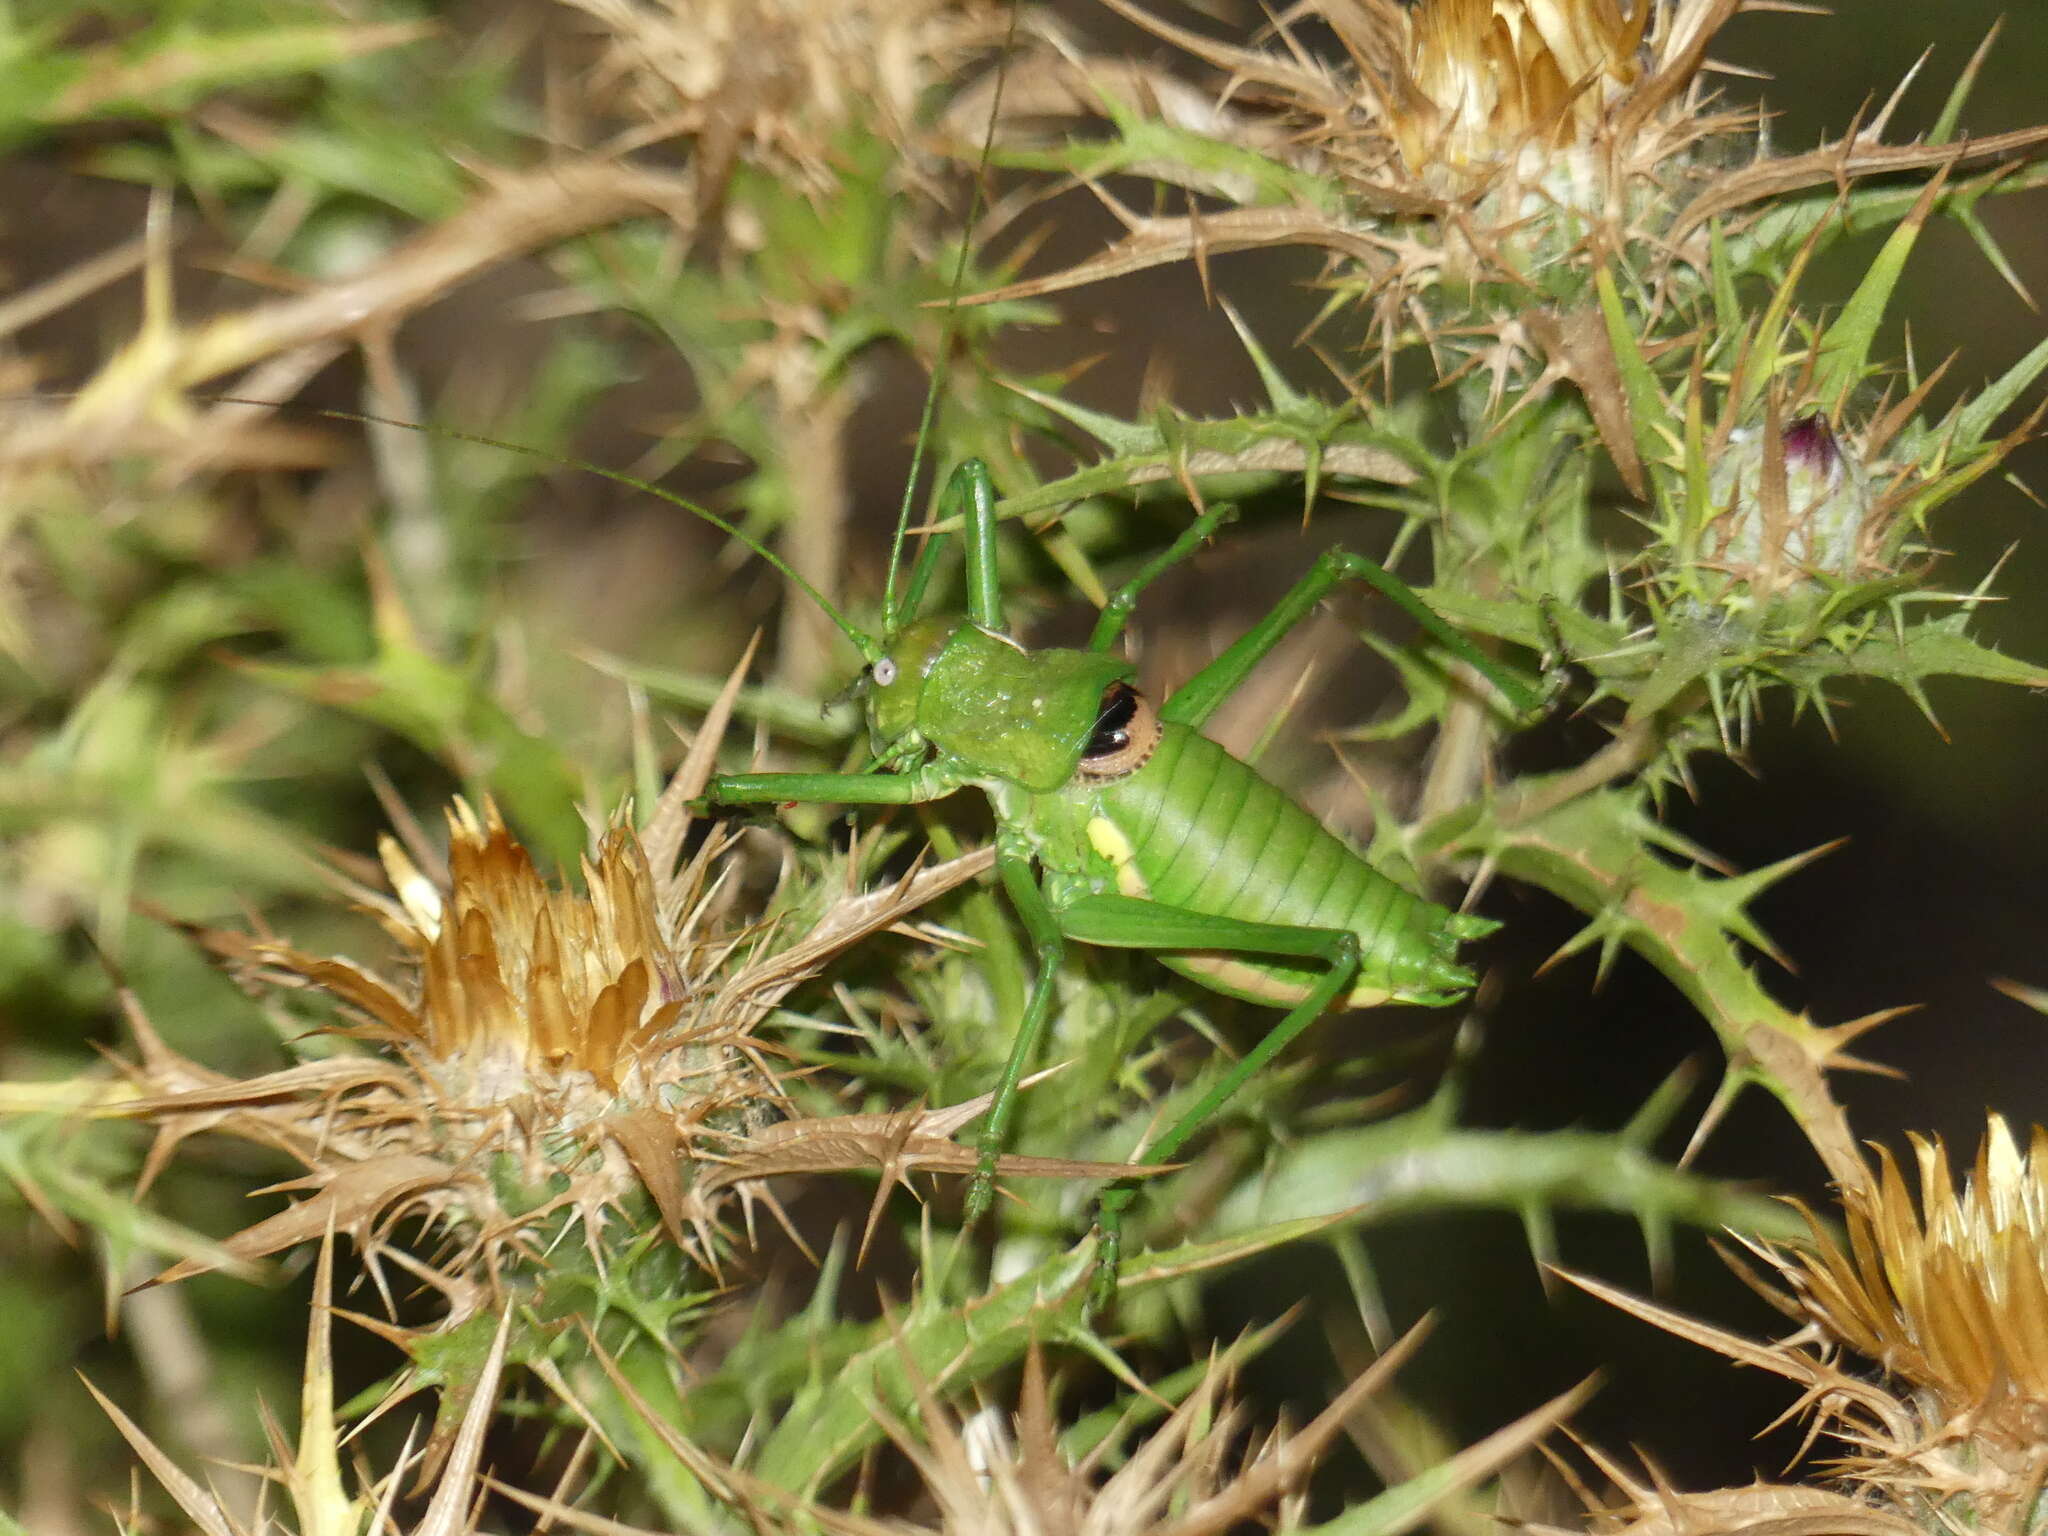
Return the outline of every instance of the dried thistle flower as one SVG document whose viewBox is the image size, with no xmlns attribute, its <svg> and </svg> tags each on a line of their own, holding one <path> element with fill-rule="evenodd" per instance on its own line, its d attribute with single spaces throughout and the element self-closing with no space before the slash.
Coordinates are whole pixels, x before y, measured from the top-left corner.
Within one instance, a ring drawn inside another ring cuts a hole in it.
<svg viewBox="0 0 2048 1536">
<path fill-rule="evenodd" d="M 1438 350 L 1446 372 L 1470 365 L 1520 377 L 1523 358 L 1542 350 L 1527 314 L 1573 315 L 1592 302 L 1597 274 L 1618 271 L 1641 309 L 1690 311 L 1707 289 L 1712 227 L 1772 199 L 1881 172 L 1987 162 L 2032 152 L 2048 135 L 2042 128 L 1952 145 L 1885 146 L 1881 137 L 1897 99 L 1841 140 L 1795 156 L 1770 153 L 1757 109 L 1720 103 L 1705 78 L 1711 41 L 1744 4 L 1734 0 L 1306 0 L 1282 13 L 1271 46 L 1241 47 L 1174 26 L 1124 0 L 1105 0 L 1113 9 L 1229 75 L 1214 113 L 1190 131 L 1229 147 L 1228 176 L 1190 149 L 1179 162 L 1126 147 L 1145 173 L 1248 206 L 1171 218 L 1118 210 L 1129 233 L 1099 257 L 985 297 L 1037 295 L 1148 267 L 1243 249 L 1304 245 L 1327 253 L 1327 284 L 1369 305 L 1383 350 L 1420 339 Z M 1088 90 L 1128 118 L 1193 119 L 1161 89 L 1138 89 L 1114 62 L 1077 59 L 1069 66 Z M 1345 54 L 1331 63 L 1293 34 L 1309 21 L 1328 27 Z"/>
<path fill-rule="evenodd" d="M 1974 1433 L 2031 1445 L 2048 1472 L 2048 1132 L 2035 1126 L 2024 1152 L 2002 1116 L 1991 1115 L 1973 1170 L 1956 1189 L 1945 1144 L 1937 1137 L 1911 1137 L 1919 1184 L 1917 1204 L 1894 1155 L 1880 1147 L 1875 1185 L 1849 1193 L 1844 1202 L 1847 1249 L 1833 1239 L 1826 1224 L 1811 1215 L 1814 1247 L 1778 1252 L 1774 1261 L 1823 1335 L 1856 1350 L 1914 1389 L 1943 1423 L 1972 1422 Z"/>
<path fill-rule="evenodd" d="M 282 1149 L 307 1171 L 286 1188 L 311 1193 L 222 1243 L 225 1258 L 250 1260 L 337 1230 L 349 1233 L 373 1262 L 390 1253 L 390 1230 L 413 1217 L 444 1227 L 452 1243 L 437 1265 L 460 1320 L 513 1268 L 532 1269 L 563 1237 L 576 1235 L 594 1260 L 656 1221 L 696 1264 L 715 1270 L 723 1238 L 719 1214 L 734 1188 L 782 1172 L 883 1165 L 897 1178 L 910 1167 L 971 1167 L 973 1154 L 946 1139 L 977 1105 L 893 1117 L 843 1116 L 787 1121 L 770 1048 L 755 1033 L 784 995 L 841 951 L 987 866 L 985 853 L 954 860 L 870 893 L 831 896 L 810 922 L 733 923 L 720 896 L 732 835 L 714 828 L 686 864 L 677 862 L 690 821 L 683 808 L 710 768 L 708 749 L 685 763 L 644 833 L 617 819 L 586 864 L 581 892 L 550 887 L 492 809 L 452 808 L 447 877 L 437 881 L 387 839 L 383 859 L 394 895 L 352 890 L 397 942 L 408 962 L 396 976 L 263 937 L 203 928 L 196 935 L 252 985 L 315 988 L 338 1000 L 354 1020 L 333 1033 L 383 1050 L 350 1049 L 244 1081 L 209 1072 L 171 1051 L 130 1004 L 143 1060 L 129 1068 L 133 1097 L 103 1109 L 157 1127 L 145 1185 L 187 1135 L 213 1130 Z M 188 1259 L 157 1278 L 174 1281 L 212 1266 Z"/>
<path fill-rule="evenodd" d="M 1612 212 L 1606 204 L 1640 180 L 1652 183 L 1698 139 L 1748 124 L 1743 116 L 1704 117 L 1671 107 L 1692 83 L 1700 60 L 1693 48 L 1710 6 L 1637 3 L 1630 13 L 1613 0 L 1437 0 L 1411 7 L 1390 0 L 1330 0 L 1314 8 L 1345 45 L 1351 68 L 1274 81 L 1287 114 L 1347 184 L 1366 196 L 1420 198 L 1446 214 L 1463 201 L 1499 225 L 1548 203 L 1588 215 Z M 1625 141 L 1617 130 L 1624 117 L 1632 130 Z"/>
<path fill-rule="evenodd" d="M 1387 335 L 1419 318 L 1410 303 L 1442 288 L 1501 281 L 1526 294 L 1578 295 L 1600 255 L 1666 238 L 1711 162 L 1730 158 L 1701 142 L 1754 134 L 1755 112 L 1710 110 L 1698 83 L 1707 41 L 1737 8 L 1737 0 L 1640 0 L 1626 11 L 1614 0 L 1309 0 L 1282 18 L 1279 47 L 1232 46 L 1170 25 L 1123 0 L 1108 0 L 1121 13 L 1230 74 L 1214 136 L 1264 151 L 1262 116 L 1278 117 L 1292 144 L 1280 157 L 1302 179 L 1291 212 L 1268 208 L 1135 222 L 1129 239 L 1094 262 L 1007 292 L 1046 291 L 1141 266 L 1253 245 L 1309 245 L 1330 252 L 1332 284 L 1378 299 L 1378 321 Z M 1289 29 L 1307 19 L 1328 25 L 1346 50 L 1343 62 L 1327 62 L 1296 42 Z M 1463 299 L 1429 304 L 1437 311 L 1458 309 Z"/>
<path fill-rule="evenodd" d="M 550 888 L 490 804 L 481 818 L 459 799 L 449 813 L 450 841 L 445 891 L 387 836 L 380 848 L 396 900 L 375 899 L 375 911 L 418 971 L 414 996 L 345 961 L 315 962 L 276 946 L 256 946 L 255 955 L 335 991 L 376 1020 L 389 1043 L 437 1078 L 451 1099 L 485 1106 L 542 1093 L 646 1096 L 649 1084 L 678 1088 L 700 1074 L 672 1059 L 686 1002 L 715 978 L 702 974 L 700 943 L 664 932 L 644 848 L 629 828 L 614 825 L 583 869 L 583 892 Z M 715 1084 L 710 1100 L 738 1104 L 768 1091 L 768 1076 L 757 1067 L 720 1063 L 702 1069 Z M 737 1075 L 730 1088 L 721 1084 L 728 1069 Z"/>
<path fill-rule="evenodd" d="M 721 176 L 734 159 L 744 159 L 817 193 L 828 192 L 840 173 L 841 137 L 852 127 L 906 149 L 913 143 L 924 94 L 950 80 L 966 59 L 1001 36 L 1005 12 L 994 0 L 564 0 L 603 24 L 610 42 L 593 94 L 611 94 L 621 82 L 650 136 L 686 135 L 697 140 L 710 175 Z"/>
<path fill-rule="evenodd" d="M 1907 1533 L 1964 1530 L 2031 1536 L 2048 1528 L 2041 1490 L 2048 1482 L 2048 1132 L 2035 1128 L 2024 1151 L 2003 1118 L 1992 1114 L 1973 1169 L 1958 1189 L 1941 1138 L 1913 1136 L 1918 1195 L 1890 1152 L 1878 1148 L 1876 1171 L 1842 1193 L 1843 1243 L 1822 1216 L 1809 1212 L 1810 1246 L 1746 1243 L 1791 1294 L 1767 1288 L 1767 1296 L 1806 1326 L 1787 1340 L 1763 1345 L 1728 1334 L 1583 1279 L 1578 1283 L 1668 1330 L 1798 1383 L 1815 1430 L 1844 1443 L 1829 1489 L 1757 1489 L 1744 1491 L 1834 1500 L 1824 1519 L 1854 1512 L 1855 1528 Z M 1619 1523 L 1636 1532 L 1673 1528 L 1706 1536 L 1742 1529 L 1771 1512 L 1730 1502 L 1733 1491 L 1691 1496 L 1625 1484 L 1634 1506 Z M 1884 1372 L 1874 1381 L 1839 1362 L 1844 1350 L 1865 1356 Z"/>
<path fill-rule="evenodd" d="M 779 1115 L 774 1075 L 750 1032 L 772 1003 L 734 996 L 720 972 L 741 941 L 717 924 L 711 880 L 724 840 L 714 832 L 664 916 L 645 848 L 631 827 L 615 823 L 584 867 L 582 892 L 550 887 L 489 804 L 480 816 L 459 799 L 449 813 L 448 877 L 434 882 L 388 837 L 381 850 L 394 896 L 357 893 L 406 955 L 405 975 L 391 978 L 346 959 L 312 956 L 283 943 L 210 929 L 202 939 L 253 982 L 319 987 L 361 1017 L 348 1032 L 387 1047 L 409 1113 L 375 1129 L 427 1132 L 415 1149 L 449 1164 L 491 1167 L 501 1208 L 519 1190 L 545 1191 L 544 1208 L 567 1198 L 592 1233 L 602 1228 L 602 1212 L 635 1192 L 650 1195 L 679 1243 L 688 1227 L 700 1259 L 712 1258 L 711 1213 L 676 1185 L 676 1159 L 702 1158 L 718 1140 Z M 489 1211 L 489 1226 L 539 1213 Z"/>
</svg>

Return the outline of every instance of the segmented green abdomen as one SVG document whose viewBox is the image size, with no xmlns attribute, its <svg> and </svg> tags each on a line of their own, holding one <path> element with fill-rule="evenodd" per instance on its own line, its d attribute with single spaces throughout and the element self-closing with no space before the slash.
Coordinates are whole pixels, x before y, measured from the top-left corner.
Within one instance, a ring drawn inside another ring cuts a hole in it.
<svg viewBox="0 0 2048 1536">
<path fill-rule="evenodd" d="M 1101 787 L 1099 806 L 1130 848 L 1129 862 L 1151 900 L 1197 912 L 1265 923 L 1350 930 L 1359 935 L 1362 969 L 1348 1002 L 1357 1007 L 1390 1000 L 1438 1003 L 1451 1001 L 1473 984 L 1472 974 L 1455 960 L 1458 941 L 1490 930 L 1492 923 L 1456 915 L 1396 884 L 1245 763 L 1186 726 L 1166 724 L 1155 750 L 1141 769 Z M 1323 967 L 1231 955 L 1165 956 L 1164 963 L 1222 992 L 1271 1005 L 1296 1002 Z"/>
</svg>

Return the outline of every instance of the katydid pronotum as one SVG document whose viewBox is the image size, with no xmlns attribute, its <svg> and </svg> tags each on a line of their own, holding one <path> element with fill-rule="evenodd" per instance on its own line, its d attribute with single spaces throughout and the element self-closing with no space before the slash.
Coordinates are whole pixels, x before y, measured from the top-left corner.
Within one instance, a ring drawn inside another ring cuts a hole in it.
<svg viewBox="0 0 2048 1536">
<path fill-rule="evenodd" d="M 1206 1120 L 1319 1015 L 1336 1007 L 1454 1002 L 1473 985 L 1456 946 L 1493 930 L 1492 921 L 1450 911 L 1396 884 L 1255 771 L 1200 734 L 1201 725 L 1281 638 L 1341 582 L 1362 579 L 1395 599 L 1442 644 L 1477 668 L 1521 709 L 1535 703 L 1527 688 L 1452 630 L 1382 566 L 1344 549 L 1332 549 L 1255 626 L 1158 706 L 1132 687 L 1133 668 L 1111 653 L 1144 586 L 1205 541 L 1227 511 L 1204 511 L 1172 546 L 1111 595 L 1085 649 L 1026 649 L 1006 632 L 996 560 L 997 501 L 985 466 L 970 459 L 947 483 L 940 514 L 963 529 L 967 614 L 917 617 L 942 540 L 930 539 L 898 604 L 892 570 L 878 639 L 827 610 L 866 658 L 860 683 L 874 760 L 866 772 L 726 774 L 709 782 L 708 803 L 918 804 L 976 787 L 992 804 L 999 880 L 1035 951 L 1036 972 L 983 1128 L 965 1215 L 970 1224 L 985 1214 L 1023 1076 L 1040 1051 L 1068 942 L 1154 951 L 1166 966 L 1221 993 L 1286 1010 L 1278 1023 L 1142 1153 L 1146 1165 L 1170 1160 Z M 1129 1184 L 1105 1191 L 1099 1211 L 1104 1253 L 1097 1275 L 1112 1284 Z"/>
</svg>

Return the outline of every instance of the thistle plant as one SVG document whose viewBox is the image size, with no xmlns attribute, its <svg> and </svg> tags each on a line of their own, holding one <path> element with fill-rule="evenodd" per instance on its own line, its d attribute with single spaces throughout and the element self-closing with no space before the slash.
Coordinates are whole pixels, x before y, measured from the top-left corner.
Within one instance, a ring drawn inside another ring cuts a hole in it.
<svg viewBox="0 0 2048 1536">
<path fill-rule="evenodd" d="M 1734 871 L 1681 831 L 1676 802 L 1787 726 L 1891 686 L 1931 715 L 1934 680 L 2048 687 L 1979 632 L 1994 577 L 1943 551 L 1946 504 L 1982 501 L 2041 422 L 2048 342 L 1979 389 L 1886 348 L 1924 232 L 1950 220 L 2018 287 L 1981 209 L 2048 180 L 2048 128 L 1967 133 L 1971 90 L 2026 66 L 1987 39 L 1928 122 L 1903 85 L 1832 141 L 1789 151 L 1713 59 L 1742 0 L 1307 0 L 1248 33 L 1129 0 L 1075 17 L 977 0 L 586 0 L 486 24 L 190 0 L 157 17 L 111 7 L 8 24 L 18 154 L 139 186 L 97 254 L 0 305 L 12 399 L 0 424 L 5 878 L 0 1150 L 21 1353 L 0 1358 L 0 1410 L 81 1349 L 91 1389 L 0 1418 L 20 1528 L 69 1532 L 105 1504 L 119 1527 L 250 1531 L 1220 1531 L 1243 1523 L 1377 1535 L 1547 1518 L 1536 1449 L 1590 1393 L 1517 1380 L 1512 1414 L 1427 1411 L 1473 1387 L 1468 1318 L 1575 1254 L 1585 1212 L 1633 1223 L 1658 1283 L 1688 1283 L 1698 1232 L 1733 1234 L 1804 1333 L 1769 1347 L 1647 1301 L 1629 1307 L 1796 1382 L 1841 1455 L 1804 1485 L 1682 1497 L 1607 1457 L 1592 1529 L 1743 1524 L 1759 1508 L 1888 1529 L 2037 1527 L 2040 1143 L 1993 1128 L 1960 1194 L 1938 1141 L 1915 1140 L 1921 1187 L 1857 1144 L 1835 1082 L 1878 1021 L 1810 1017 L 1752 907 L 1812 855 Z M 1539 1101 L 1474 1106 L 1502 1032 L 1535 1025 L 1518 961 L 1536 895 L 1578 914 L 1549 987 L 1647 966 L 1669 984 L 1646 1038 L 1703 1019 L 1722 1057 L 1709 1094 L 1686 1071 L 1570 1130 Z M 1069 308 L 1098 283 L 1195 278 L 1266 400 L 1211 416 L 1176 401 L 1169 358 L 1133 407 L 1096 394 Z M 1725 1112 L 1750 1085 L 1783 1107 L 1836 1187 L 1841 1221 L 1711 1172 Z M 1206 722 L 1247 759 L 1140 828 L 1103 788 L 1183 753 Z M 1466 1295 L 1453 1282 L 1466 1214 L 1520 1220 L 1531 1266 Z M 1311 674 L 1380 680 L 1373 712 L 1336 717 L 1325 767 L 1295 706 Z M 1256 567 L 1301 524 L 1362 549 L 1293 568 L 1265 590 Z M 965 634 L 1001 687 L 913 702 Z M 1227 635 L 1184 594 L 1213 570 L 1255 611 Z M 1316 628 L 1294 626 L 1354 576 L 1394 598 Z M 1270 290 L 1306 276 L 1315 319 L 1292 346 Z M 1365 898 L 1301 918 L 1321 858 Z M 1123 230 L 1091 251 L 1065 225 L 1091 193 Z M 1411 1293 L 1425 1282 L 1452 1314 L 1426 1349 Z M 1069 853 L 1051 797 L 1087 793 Z M 1085 39 L 1114 22 L 1148 41 L 1113 55 Z M 1177 896 L 1177 853 L 1222 849 Z"/>
<path fill-rule="evenodd" d="M 1854 1522 L 1857 1528 L 1905 1533 L 1967 1525 L 2003 1533 L 2040 1530 L 2044 1395 L 2043 1233 L 2048 1134 L 2036 1128 L 2024 1149 L 2003 1117 L 1992 1115 L 1973 1167 L 1957 1186 L 1946 1145 L 1937 1137 L 1913 1137 L 1914 1181 L 1882 1146 L 1864 1181 L 1843 1190 L 1840 1224 L 1813 1212 L 1804 1246 L 1748 1245 L 1764 1265 L 1772 1299 L 1802 1328 L 1786 1340 L 1759 1344 L 1592 1284 L 1631 1311 L 1679 1335 L 1782 1377 L 1800 1387 L 1800 1410 L 1828 1449 L 1822 1484 L 1691 1493 L 1648 1488 L 1623 1474 L 1624 1509 L 1603 1512 L 1603 1528 L 1626 1529 L 1675 1521 L 1702 1532 L 1738 1529 L 1771 1516 Z M 1852 1356 L 1878 1368 L 1875 1380 L 1850 1364 Z"/>
</svg>

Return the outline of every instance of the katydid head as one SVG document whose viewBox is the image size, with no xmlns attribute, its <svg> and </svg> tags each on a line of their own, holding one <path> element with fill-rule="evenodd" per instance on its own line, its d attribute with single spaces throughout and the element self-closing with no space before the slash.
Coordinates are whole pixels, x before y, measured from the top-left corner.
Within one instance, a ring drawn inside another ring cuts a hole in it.
<svg viewBox="0 0 2048 1536">
<path fill-rule="evenodd" d="M 908 626 L 871 667 L 867 709 L 872 745 L 878 758 L 890 761 L 927 747 L 973 781 L 1005 781 L 1035 792 L 1053 791 L 1070 781 L 1094 747 L 1128 731 L 1131 666 L 1117 658 L 1090 650 L 1027 650 L 1008 637 L 958 616 L 923 619 Z"/>
<path fill-rule="evenodd" d="M 957 616 L 928 618 L 914 622 L 885 643 L 884 651 L 867 669 L 866 713 L 872 748 L 877 758 L 890 758 L 922 743 L 918 713 L 929 674 L 966 620 Z"/>
<path fill-rule="evenodd" d="M 960 540 L 965 562 L 967 615 L 916 617 L 947 540 L 926 538 L 899 604 L 896 581 L 905 527 L 900 524 L 884 590 L 882 655 L 869 665 L 867 711 L 873 748 L 878 759 L 893 762 L 929 744 L 964 764 L 983 766 L 974 755 L 974 733 L 956 733 L 953 705 L 968 694 L 988 695 L 993 657 L 1027 654 L 1004 634 L 995 548 L 996 497 L 988 469 L 979 459 L 968 459 L 954 470 L 940 499 L 940 514 L 961 516 Z"/>
</svg>

